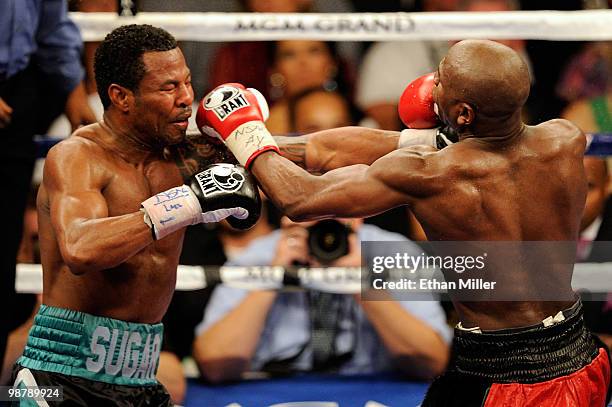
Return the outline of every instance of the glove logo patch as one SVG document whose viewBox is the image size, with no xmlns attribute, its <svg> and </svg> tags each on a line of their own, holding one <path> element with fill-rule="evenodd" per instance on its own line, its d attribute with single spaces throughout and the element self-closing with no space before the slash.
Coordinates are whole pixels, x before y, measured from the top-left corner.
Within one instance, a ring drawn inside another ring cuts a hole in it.
<svg viewBox="0 0 612 407">
<path fill-rule="evenodd" d="M 235 166 L 228 164 L 219 164 L 210 168 L 195 175 L 196 178 L 205 197 L 208 197 L 221 192 L 235 192 L 241 188 L 245 181 L 245 176 L 236 170 Z"/>
<path fill-rule="evenodd" d="M 219 119 L 219 120 L 223 121 L 234 111 L 250 105 L 248 101 L 241 92 L 237 88 L 226 86 L 215 89 L 210 93 L 209 93 L 203 102 L 203 107 L 207 110 L 212 110 Z"/>
</svg>

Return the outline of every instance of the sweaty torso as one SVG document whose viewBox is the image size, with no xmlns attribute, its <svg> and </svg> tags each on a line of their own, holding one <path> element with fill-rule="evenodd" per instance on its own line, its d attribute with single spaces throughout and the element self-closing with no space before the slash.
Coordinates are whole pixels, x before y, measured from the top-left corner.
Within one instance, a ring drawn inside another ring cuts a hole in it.
<svg viewBox="0 0 612 407">
<path fill-rule="evenodd" d="M 527 243 L 532 242 L 573 242 L 577 238 L 579 223 L 586 196 L 586 183 L 582 161 L 584 146 L 583 136 L 577 128 L 565 121 L 555 120 L 533 127 L 529 127 L 513 141 L 503 146 L 492 147 L 476 139 L 467 139 L 436 155 L 442 160 L 453 163 L 446 179 L 442 180 L 441 192 L 432 197 L 417 201 L 412 209 L 423 226 L 429 240 L 518 242 L 505 247 L 496 243 L 489 246 L 490 251 L 498 250 L 496 258 L 488 257 L 486 276 L 497 283 L 496 289 L 503 293 L 503 301 L 473 301 L 464 293 L 454 300 L 460 319 L 466 327 L 479 326 L 483 329 L 496 329 L 534 324 L 570 305 L 573 300 L 571 285 L 572 263 L 567 261 L 567 251 L 575 250 L 574 243 Z M 447 280 L 457 277 L 446 272 Z M 526 260 L 526 251 L 530 251 L 531 260 Z"/>
<path fill-rule="evenodd" d="M 96 315 L 136 322 L 155 323 L 160 321 L 166 310 L 175 287 L 176 271 L 184 233 L 183 229 L 159 241 L 154 242 L 132 256 L 127 261 L 111 269 L 87 272 L 78 275 L 71 272 L 62 259 L 55 232 L 51 222 L 48 191 L 42 185 L 38 195 L 39 232 L 44 274 L 44 304 L 72 309 Z M 99 126 L 94 125 L 63 142 L 81 143 L 79 151 L 87 151 L 86 157 L 56 157 L 65 160 L 78 159 L 83 160 L 83 173 L 100 180 L 101 192 L 106 202 L 109 217 L 113 217 L 138 212 L 142 201 L 155 194 L 182 184 L 182 178 L 175 164 L 160 158 L 138 163 L 127 162 L 104 134 Z M 129 240 L 131 236 L 120 236 L 121 239 Z M 70 182 L 70 180 L 56 180 L 56 182 Z"/>
</svg>

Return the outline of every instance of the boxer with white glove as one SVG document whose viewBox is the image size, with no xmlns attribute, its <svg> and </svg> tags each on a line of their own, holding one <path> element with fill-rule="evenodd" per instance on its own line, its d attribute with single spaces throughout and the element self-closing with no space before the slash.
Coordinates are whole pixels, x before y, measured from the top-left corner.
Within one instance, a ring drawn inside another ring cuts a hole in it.
<svg viewBox="0 0 612 407">
<path fill-rule="evenodd" d="M 200 223 L 218 222 L 228 217 L 229 224 L 238 229 L 247 229 L 254 225 L 258 219 L 261 211 L 261 202 L 254 177 L 242 167 L 231 164 L 214 164 L 193 176 L 189 185 L 183 185 L 166 190 L 147 199 L 141 205 L 144 212 L 145 222 L 151 227 L 154 239 L 159 240 L 181 228 Z"/>
<path fill-rule="evenodd" d="M 441 123 L 437 113 L 437 107 L 433 100 L 433 95 L 434 79 L 435 73 L 429 73 L 418 78 L 411 82 L 406 88 L 400 98 L 398 105 L 398 112 L 401 120 L 408 128 L 401 131 L 398 144 L 398 148 L 403 148 L 416 145 L 426 145 L 431 146 L 437 149 L 441 149 L 458 141 L 457 135 L 448 127 L 441 128 Z"/>
</svg>

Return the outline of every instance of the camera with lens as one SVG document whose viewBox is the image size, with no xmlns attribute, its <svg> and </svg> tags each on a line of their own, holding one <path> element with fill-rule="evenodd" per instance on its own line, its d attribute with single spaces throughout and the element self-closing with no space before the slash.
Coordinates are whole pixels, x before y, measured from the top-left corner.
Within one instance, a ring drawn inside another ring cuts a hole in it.
<svg viewBox="0 0 612 407">
<path fill-rule="evenodd" d="M 309 253 L 322 264 L 328 264 L 349 253 L 349 236 L 353 231 L 348 225 L 333 219 L 319 221 L 308 228 L 308 243 Z"/>
</svg>

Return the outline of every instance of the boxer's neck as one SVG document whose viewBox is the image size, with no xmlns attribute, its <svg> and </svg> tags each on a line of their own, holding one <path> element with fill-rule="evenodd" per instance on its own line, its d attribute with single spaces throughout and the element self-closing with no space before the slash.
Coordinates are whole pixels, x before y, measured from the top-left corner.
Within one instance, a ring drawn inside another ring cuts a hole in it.
<svg viewBox="0 0 612 407">
<path fill-rule="evenodd" d="M 111 136 L 112 142 L 118 152 L 126 161 L 133 162 L 141 162 L 146 161 L 153 156 L 161 156 L 163 150 L 163 146 L 159 146 L 150 137 L 142 136 L 139 132 L 128 125 L 120 122 L 111 115 L 105 113 L 103 119 L 100 123 L 101 127 Z"/>
<path fill-rule="evenodd" d="M 507 120 L 502 121 L 498 120 L 480 120 L 479 126 L 468 133 L 460 134 L 459 140 L 474 139 L 480 142 L 495 144 L 505 144 L 511 142 L 521 136 L 524 132 L 526 128 L 520 117 L 520 111 L 517 114 L 513 115 Z"/>
</svg>

